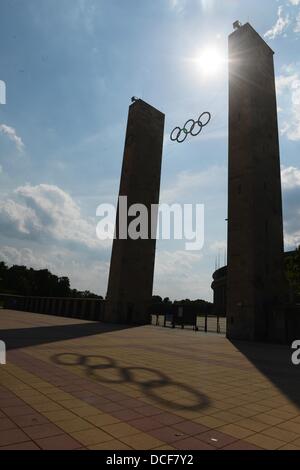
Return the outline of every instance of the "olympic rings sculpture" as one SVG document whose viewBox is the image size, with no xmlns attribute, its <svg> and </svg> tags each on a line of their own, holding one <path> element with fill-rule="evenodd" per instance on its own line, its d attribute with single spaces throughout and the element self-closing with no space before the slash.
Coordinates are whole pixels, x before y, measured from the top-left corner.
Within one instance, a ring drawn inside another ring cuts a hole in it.
<svg viewBox="0 0 300 470">
<path fill-rule="evenodd" d="M 186 139 L 189 134 L 195 137 L 200 134 L 203 128 L 210 122 L 211 118 L 211 113 L 207 112 L 203 112 L 200 116 L 198 120 L 196 121 L 192 119 L 188 120 L 182 128 L 178 127 L 174 128 L 172 132 L 170 137 L 172 141 L 176 141 L 179 143 L 183 143 Z M 206 120 L 203 123 L 202 118 L 205 116 L 207 116 Z"/>
</svg>

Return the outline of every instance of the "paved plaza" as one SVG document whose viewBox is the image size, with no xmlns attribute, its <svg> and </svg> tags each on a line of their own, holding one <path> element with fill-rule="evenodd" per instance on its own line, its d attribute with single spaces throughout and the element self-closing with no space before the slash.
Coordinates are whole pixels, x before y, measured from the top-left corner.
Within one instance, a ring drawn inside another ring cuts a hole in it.
<svg viewBox="0 0 300 470">
<path fill-rule="evenodd" d="M 161 449 L 208 450 L 270 449 L 300 450 L 300 368 L 291 365 L 291 351 L 288 347 L 237 342 L 233 344 L 222 335 L 150 326 L 131 328 L 58 317 L 6 310 L 0 310 L 0 340 L 5 340 L 7 347 L 7 365 L 0 365 L 0 449 L 75 449 L 136 450 Z"/>
</svg>

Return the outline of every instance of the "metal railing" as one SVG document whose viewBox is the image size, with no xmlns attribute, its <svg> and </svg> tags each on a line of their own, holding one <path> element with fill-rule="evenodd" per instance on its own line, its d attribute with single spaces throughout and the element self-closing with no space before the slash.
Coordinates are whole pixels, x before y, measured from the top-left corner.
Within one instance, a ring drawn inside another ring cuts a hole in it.
<svg viewBox="0 0 300 470">
<path fill-rule="evenodd" d="M 195 331 L 201 331 L 207 333 L 226 334 L 226 318 L 224 317 L 212 315 L 195 315 L 192 319 L 190 316 L 187 318 L 183 317 L 179 318 L 175 315 L 171 314 L 170 315 L 160 314 L 152 314 L 151 319 L 151 325 L 169 328 L 193 329 Z"/>
<path fill-rule="evenodd" d="M 105 301 L 98 299 L 58 298 L 44 297 L 29 297 L 5 294 L 0 294 L 0 302 L 3 308 L 13 310 L 57 316 L 72 318 L 84 319 L 94 321 L 101 321 L 104 316 L 104 309 Z"/>
</svg>

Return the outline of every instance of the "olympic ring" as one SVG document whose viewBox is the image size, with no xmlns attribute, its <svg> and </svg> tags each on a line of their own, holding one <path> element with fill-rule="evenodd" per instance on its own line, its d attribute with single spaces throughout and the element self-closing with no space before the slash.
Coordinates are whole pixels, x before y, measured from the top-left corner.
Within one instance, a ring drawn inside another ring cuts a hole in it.
<svg viewBox="0 0 300 470">
<path fill-rule="evenodd" d="M 197 121 L 193 120 L 194 119 L 189 119 L 182 128 L 178 127 L 174 128 L 170 136 L 171 141 L 176 141 L 179 143 L 183 143 L 186 139 L 189 134 L 195 137 L 199 135 L 204 127 L 210 122 L 211 118 L 211 113 L 207 112 L 203 112 L 199 117 Z M 205 116 L 207 116 L 206 122 L 203 123 L 202 118 Z M 199 126 L 199 130 L 195 131 L 195 126 Z"/>
<path fill-rule="evenodd" d="M 190 405 L 184 405 L 187 410 L 198 410 L 208 405 L 209 401 L 205 395 L 185 384 L 173 381 L 163 372 L 153 369 L 134 366 L 128 367 L 123 367 L 117 363 L 114 359 L 104 356 L 89 355 L 85 356 L 74 353 L 63 353 L 56 355 L 52 358 L 55 363 L 62 366 L 79 366 L 84 367 L 89 377 L 107 384 L 117 384 L 130 383 L 139 386 L 142 392 L 148 395 L 151 399 L 161 403 L 170 408 L 176 409 L 180 407 L 178 403 L 157 394 L 163 388 L 171 386 L 176 387 L 190 396 L 191 401 Z M 103 371 L 111 369 L 118 373 L 119 378 L 115 379 L 109 379 L 96 373 L 101 370 Z M 93 359 L 96 360 L 96 364 L 93 364 Z M 140 376 L 137 375 L 140 371 Z"/>
</svg>

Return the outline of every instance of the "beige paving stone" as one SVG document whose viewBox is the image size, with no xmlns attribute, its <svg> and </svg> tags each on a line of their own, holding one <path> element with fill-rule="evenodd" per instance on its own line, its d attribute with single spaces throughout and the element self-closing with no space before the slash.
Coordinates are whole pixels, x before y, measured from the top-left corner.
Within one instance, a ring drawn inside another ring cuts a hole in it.
<svg viewBox="0 0 300 470">
<path fill-rule="evenodd" d="M 132 436 L 123 437 L 122 436 L 121 441 L 128 445 L 132 448 L 136 450 L 145 450 L 154 449 L 163 445 L 164 443 L 157 439 L 144 433 L 140 433 Z"/>
<path fill-rule="evenodd" d="M 297 438 L 297 439 L 291 442 L 293 445 L 298 446 L 300 447 L 300 437 Z"/>
<path fill-rule="evenodd" d="M 204 415 L 202 414 L 207 410 L 200 410 L 197 412 L 186 410 L 176 410 L 175 414 L 181 417 L 189 420 L 193 420 Z M 215 409 L 213 410 L 217 411 L 219 410 Z M 173 410 L 170 410 L 170 412 L 173 412 Z"/>
<path fill-rule="evenodd" d="M 69 419 L 62 421 L 57 422 L 56 425 L 62 429 L 66 432 L 70 433 L 78 431 L 81 431 L 93 428 L 92 424 L 78 417 L 73 418 L 75 419 Z"/>
<path fill-rule="evenodd" d="M 247 437 L 254 434 L 253 430 L 246 429 L 235 424 L 229 424 L 219 428 L 218 431 L 222 432 L 238 439 L 242 440 Z"/>
<path fill-rule="evenodd" d="M 300 438 L 300 423 L 296 423 L 292 421 L 287 421 L 282 423 L 281 423 L 277 425 L 280 429 L 282 429 L 293 432 L 299 435 Z"/>
<path fill-rule="evenodd" d="M 257 415 L 257 412 L 253 410 L 248 409 L 243 407 L 236 407 L 238 408 L 233 408 L 233 412 L 237 415 L 241 416 L 239 417 L 249 418 L 254 416 Z"/>
<path fill-rule="evenodd" d="M 105 414 L 98 414 L 94 416 L 90 416 L 85 418 L 86 420 L 87 421 L 98 427 L 102 427 L 108 425 L 120 423 L 120 420 L 110 415 L 103 413 Z"/>
<path fill-rule="evenodd" d="M 296 440 L 299 436 L 299 435 L 293 432 L 282 429 L 278 427 L 272 427 L 263 431 L 262 430 L 262 434 L 268 435 L 269 437 L 273 437 L 279 440 L 289 443 Z"/>
<path fill-rule="evenodd" d="M 224 401 L 216 400 L 213 402 L 213 406 L 218 409 L 224 411 L 232 409 L 232 404 L 225 403 Z"/>
<path fill-rule="evenodd" d="M 118 424 L 113 424 L 102 426 L 101 429 L 110 434 L 114 437 L 119 439 L 120 438 L 125 436 L 129 436 L 140 433 L 139 432 L 139 430 L 130 425 L 126 423 L 116 423 Z"/>
<path fill-rule="evenodd" d="M 94 416 L 99 413 L 99 410 L 97 408 L 87 405 L 82 405 L 84 406 L 72 408 L 71 411 L 75 414 L 79 416 L 84 418 L 87 417 Z"/>
<path fill-rule="evenodd" d="M 154 450 L 165 451 L 175 450 L 175 448 L 171 446 L 167 445 L 165 445 L 155 448 L 154 449 Z"/>
<path fill-rule="evenodd" d="M 286 421 L 288 421 L 292 419 L 294 419 L 298 416 L 296 413 L 292 413 L 284 411 L 283 411 L 280 409 L 273 409 L 275 410 L 268 411 L 267 414 L 281 418 Z"/>
<path fill-rule="evenodd" d="M 269 407 L 257 404 L 258 403 L 253 403 L 251 404 L 245 404 L 245 407 L 250 410 L 257 412 L 257 414 L 260 413 L 264 413 L 269 411 L 271 407 Z"/>
<path fill-rule="evenodd" d="M 221 411 L 210 416 L 212 417 L 223 421 L 226 423 L 234 423 L 241 420 L 241 416 L 239 416 L 229 411 Z"/>
<path fill-rule="evenodd" d="M 58 422 L 72 419 L 76 418 L 76 415 L 66 410 L 59 410 L 57 411 L 51 411 L 43 412 L 42 414 L 48 418 L 51 421 L 55 423 L 59 423 Z"/>
<path fill-rule="evenodd" d="M 291 443 L 290 443 L 288 444 L 287 444 L 280 448 L 279 450 L 293 451 L 297 451 L 300 450 L 300 445 L 298 445 L 298 446 Z"/>
<path fill-rule="evenodd" d="M 93 450 L 131 450 L 131 447 L 120 441 L 116 440 L 113 440 L 105 442 L 99 444 L 88 446 L 88 449 Z"/>
<path fill-rule="evenodd" d="M 272 425 L 274 426 L 278 424 L 283 422 L 283 419 L 266 414 L 258 414 L 252 419 L 256 419 L 254 420 L 259 421 L 265 424 L 269 424 L 271 427 Z"/>
<path fill-rule="evenodd" d="M 73 399 L 73 396 L 67 393 L 60 391 L 56 391 L 51 394 L 51 400 L 55 401 L 56 402 L 61 402 L 65 400 L 68 400 Z"/>
<path fill-rule="evenodd" d="M 44 412 L 59 411 L 64 410 L 64 408 L 58 404 L 50 401 L 48 402 L 36 404 L 33 404 L 32 407 L 36 410 L 42 413 Z"/>
<path fill-rule="evenodd" d="M 255 432 L 259 432 L 269 427 L 269 425 L 256 420 L 255 419 L 255 418 L 248 418 L 237 422 L 236 424 L 241 427 L 243 427 L 250 430 Z"/>
<path fill-rule="evenodd" d="M 223 411 L 213 406 L 210 406 L 202 410 L 201 416 L 211 416 L 221 411 Z"/>
<path fill-rule="evenodd" d="M 296 417 L 291 419 L 291 422 L 300 424 L 300 415 Z"/>
<path fill-rule="evenodd" d="M 50 400 L 46 397 L 42 396 L 38 397 L 21 397 L 26 403 L 31 405 L 32 406 L 41 404 L 45 404 L 54 403 L 54 402 Z"/>
<path fill-rule="evenodd" d="M 274 438 L 269 437 L 263 434 L 255 434 L 244 439 L 246 441 L 259 447 L 266 450 L 275 450 L 280 448 L 284 446 L 285 444 L 284 442 Z"/>
<path fill-rule="evenodd" d="M 86 405 L 85 404 L 84 401 L 74 398 L 70 398 L 72 399 L 62 400 L 58 400 L 59 403 L 65 408 L 69 410 L 75 409 L 77 408 L 81 408 Z"/>
<path fill-rule="evenodd" d="M 75 432 L 71 432 L 70 435 L 79 442 L 86 446 L 87 446 L 104 443 L 105 442 L 111 441 L 112 439 L 111 435 L 108 434 L 101 430 L 97 428 L 92 428 L 94 429 L 89 429 Z"/>
<path fill-rule="evenodd" d="M 199 423 L 212 429 L 217 428 L 218 428 L 225 425 L 226 423 L 223 421 L 219 419 L 217 419 L 211 416 L 205 416 L 195 419 L 195 422 Z"/>
</svg>

